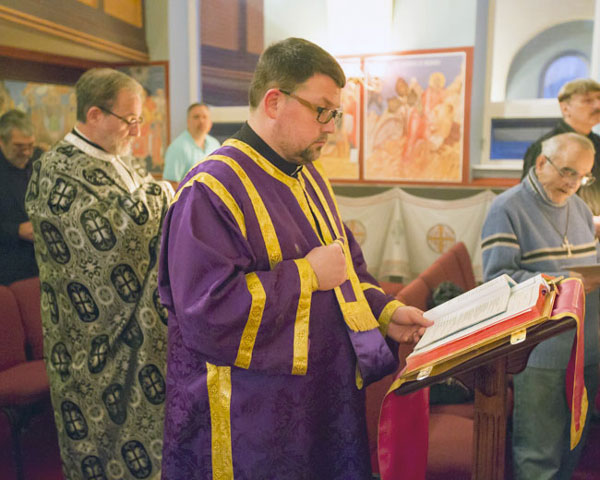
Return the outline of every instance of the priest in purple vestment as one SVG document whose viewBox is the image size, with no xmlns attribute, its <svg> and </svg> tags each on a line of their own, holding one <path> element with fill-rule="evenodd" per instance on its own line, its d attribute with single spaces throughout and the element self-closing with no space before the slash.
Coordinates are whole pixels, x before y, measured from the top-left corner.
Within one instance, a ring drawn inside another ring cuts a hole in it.
<svg viewBox="0 0 600 480">
<path fill-rule="evenodd" d="M 365 418 L 364 386 L 396 369 L 395 342 L 416 342 L 429 324 L 418 309 L 405 306 L 384 293 L 368 272 L 359 245 L 341 220 L 333 192 L 317 159 L 338 114 L 345 75 L 334 58 L 318 46 L 303 39 L 291 38 L 269 46 L 259 60 L 249 92 L 250 121 L 220 148 L 196 166 L 184 178 L 165 220 L 159 267 L 159 292 L 169 315 L 166 417 L 163 456 L 163 479 L 368 479 L 371 475 Z"/>
</svg>

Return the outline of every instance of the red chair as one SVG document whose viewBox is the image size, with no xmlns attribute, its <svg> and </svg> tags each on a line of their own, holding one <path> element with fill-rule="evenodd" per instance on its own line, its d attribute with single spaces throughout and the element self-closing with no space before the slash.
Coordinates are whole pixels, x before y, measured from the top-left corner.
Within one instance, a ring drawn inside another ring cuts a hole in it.
<svg viewBox="0 0 600 480">
<path fill-rule="evenodd" d="M 47 408 L 49 404 L 49 385 L 43 358 L 43 341 L 40 308 L 40 286 L 38 277 L 16 282 L 7 287 L 0 285 L 0 304 L 2 308 L 0 315 L 0 336 L 2 340 L 2 347 L 0 351 L 0 410 L 9 426 L 11 445 L 15 476 L 20 480 L 25 478 L 21 447 L 22 436 L 32 418 L 41 411 L 50 412 L 53 410 Z M 56 442 L 56 433 L 50 432 L 53 441 Z"/>
</svg>

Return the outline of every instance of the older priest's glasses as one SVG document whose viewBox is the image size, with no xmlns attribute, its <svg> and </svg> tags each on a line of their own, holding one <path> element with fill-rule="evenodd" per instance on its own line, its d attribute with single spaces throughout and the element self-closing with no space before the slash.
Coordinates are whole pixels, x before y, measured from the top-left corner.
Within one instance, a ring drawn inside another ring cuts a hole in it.
<svg viewBox="0 0 600 480">
<path fill-rule="evenodd" d="M 335 118 L 341 118 L 342 114 L 341 110 L 335 110 L 327 109 L 323 107 L 317 106 L 306 100 L 290 92 L 281 89 L 277 89 L 282 93 L 294 99 L 304 106 L 316 112 L 317 112 L 317 121 L 322 124 L 325 124 Z"/>
<path fill-rule="evenodd" d="M 591 173 L 583 176 L 574 170 L 568 167 L 564 167 L 560 168 L 556 166 L 548 156 L 544 156 L 548 161 L 556 170 L 561 177 L 565 178 L 571 182 L 575 183 L 581 181 L 581 186 L 585 187 L 589 186 L 594 183 L 596 179 Z"/>
<path fill-rule="evenodd" d="M 113 116 L 119 119 L 125 123 L 130 127 L 131 127 L 143 124 L 145 118 L 141 117 L 137 117 L 133 115 L 127 117 L 123 117 L 102 106 L 97 107 L 104 112 Z"/>
</svg>

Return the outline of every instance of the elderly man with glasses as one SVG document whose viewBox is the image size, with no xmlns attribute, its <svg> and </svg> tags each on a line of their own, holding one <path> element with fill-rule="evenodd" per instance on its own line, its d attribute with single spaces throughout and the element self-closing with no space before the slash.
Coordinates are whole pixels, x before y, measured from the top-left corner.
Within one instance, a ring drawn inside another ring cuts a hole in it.
<svg viewBox="0 0 600 480">
<path fill-rule="evenodd" d="M 582 279 L 586 292 L 584 334 L 585 344 L 584 375 L 588 404 L 593 405 L 598 385 L 599 337 L 598 327 L 600 278 L 594 275 L 582 276 L 569 270 L 572 266 L 598 263 L 599 255 L 591 213 L 585 202 L 574 193 L 580 188 L 584 190 L 595 182 L 591 173 L 594 163 L 594 146 L 589 139 L 576 133 L 563 133 L 545 140 L 533 166 L 521 183 L 498 196 L 493 202 L 483 227 L 482 240 L 484 275 L 486 281 L 506 273 L 519 283 L 541 272 L 555 276 L 576 276 Z M 567 368 L 571 354 L 574 332 L 569 331 L 542 342 L 531 353 L 525 370 L 514 377 L 514 399 L 512 446 L 515 479 L 531 479 L 546 478 L 569 479 L 576 466 L 583 447 L 591 413 L 587 417 L 582 440 L 574 450 L 570 450 L 570 414 L 565 389 Z"/>
<path fill-rule="evenodd" d="M 33 226 L 42 290 L 42 320 L 44 328 L 44 347 L 52 400 L 56 416 L 64 475 L 66 479 L 109 478 L 130 479 L 160 479 L 166 366 L 166 312 L 160 303 L 157 290 L 157 268 L 158 246 L 163 218 L 172 196 L 172 189 L 168 182 L 156 182 L 129 156 L 132 142 L 140 133 L 143 89 L 139 83 L 123 73 L 110 69 L 92 69 L 82 75 L 75 87 L 77 102 L 77 125 L 35 164 L 26 197 L 26 208 Z"/>
<path fill-rule="evenodd" d="M 559 120 L 555 127 L 531 145 L 525 153 L 523 166 L 522 179 L 526 176 L 535 163 L 540 152 L 542 141 L 562 133 L 575 132 L 588 137 L 592 142 L 596 151 L 594 165 L 591 172 L 596 176 L 600 176 L 600 136 L 591 130 L 600 120 L 600 83 L 592 79 L 577 79 L 565 84 L 559 92 L 558 97 L 559 104 L 563 118 Z M 596 235 L 600 235 L 600 181 L 590 188 L 581 188 L 577 193 L 593 211 Z"/>
<path fill-rule="evenodd" d="M 225 478 L 272 479 L 365 479 L 371 476 L 365 419 L 364 386 L 397 368 L 388 340 L 415 341 L 429 324 L 418 309 L 406 307 L 385 294 L 368 273 L 359 245 L 340 219 L 332 189 L 317 160 L 339 112 L 345 75 L 335 58 L 316 45 L 303 39 L 291 38 L 269 46 L 260 57 L 249 92 L 250 119 L 237 134 L 190 171 L 182 182 L 166 217 L 161 252 L 159 291 L 169 314 L 169 346 L 163 480 Z"/>
</svg>

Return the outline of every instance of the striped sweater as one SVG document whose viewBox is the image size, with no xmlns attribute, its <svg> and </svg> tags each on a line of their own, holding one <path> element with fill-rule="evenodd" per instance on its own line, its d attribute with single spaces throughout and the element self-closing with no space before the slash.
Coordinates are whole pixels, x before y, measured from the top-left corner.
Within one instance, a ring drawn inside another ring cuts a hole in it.
<svg viewBox="0 0 600 480">
<path fill-rule="evenodd" d="M 571 196 L 564 205 L 557 205 L 548 198 L 538 180 L 533 168 L 521 183 L 498 196 L 492 203 L 482 229 L 482 244 L 484 275 L 486 281 L 505 273 L 519 283 L 541 272 L 556 276 L 567 276 L 570 266 L 598 263 L 599 255 L 598 245 L 594 233 L 592 214 L 584 202 L 576 195 Z M 565 369 L 571 352 L 574 329 L 542 342 L 534 349 L 529 358 L 528 365 L 541 368 Z M 599 359 L 598 333 L 599 293 L 596 289 L 586 296 L 585 335 L 585 365 L 597 363 Z M 569 245 L 564 244 L 563 237 L 565 230 Z"/>
</svg>

